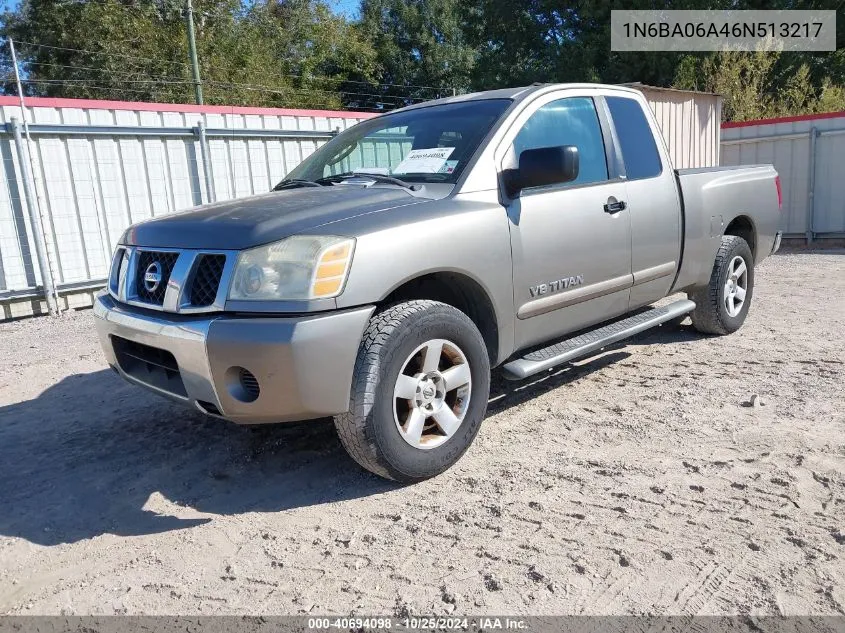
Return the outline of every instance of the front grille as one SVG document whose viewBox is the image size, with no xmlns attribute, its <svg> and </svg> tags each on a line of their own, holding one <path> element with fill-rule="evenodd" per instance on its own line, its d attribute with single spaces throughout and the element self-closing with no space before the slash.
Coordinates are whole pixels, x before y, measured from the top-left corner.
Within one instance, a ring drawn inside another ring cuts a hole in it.
<svg viewBox="0 0 845 633">
<path fill-rule="evenodd" d="M 212 305 L 215 301 L 226 261 L 226 256 L 221 254 L 204 254 L 197 257 L 196 268 L 190 288 L 190 306 L 195 307 L 206 307 Z"/>
<path fill-rule="evenodd" d="M 168 282 L 174 266 L 179 255 L 177 252 L 138 251 L 135 280 L 136 284 L 136 292 L 139 300 L 145 302 L 157 305 L 163 304 Z M 157 269 L 160 279 L 157 284 L 145 281 L 147 271 L 157 270 L 152 268 L 152 264 L 158 264 Z"/>
<path fill-rule="evenodd" d="M 179 313 L 208 313 L 221 310 L 222 306 L 216 303 L 217 296 L 227 288 L 232 271 L 226 262 L 234 263 L 238 255 L 236 251 L 205 252 L 198 249 L 162 249 L 128 246 L 118 246 L 110 268 L 108 289 L 114 299 L 147 309 Z"/>
<path fill-rule="evenodd" d="M 170 393 L 184 397 L 187 395 L 175 357 L 169 351 L 139 343 L 116 336 L 112 336 L 112 343 L 116 358 L 121 369 L 128 375 L 143 383 Z"/>
<path fill-rule="evenodd" d="M 109 290 L 115 295 L 119 294 L 119 289 L 121 276 L 128 264 L 128 259 L 127 252 L 125 248 L 118 247 L 115 252 L 110 270 L 109 279 Z"/>
</svg>

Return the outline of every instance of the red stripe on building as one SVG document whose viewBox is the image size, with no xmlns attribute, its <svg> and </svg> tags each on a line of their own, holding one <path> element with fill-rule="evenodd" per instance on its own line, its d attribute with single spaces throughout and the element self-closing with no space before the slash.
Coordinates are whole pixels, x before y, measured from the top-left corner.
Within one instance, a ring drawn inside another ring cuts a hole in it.
<svg viewBox="0 0 845 633">
<path fill-rule="evenodd" d="M 787 123 L 818 120 L 834 118 L 845 117 L 845 111 L 833 112 L 816 114 L 802 115 L 783 117 L 734 122 L 726 122 L 721 124 L 721 129 L 761 125 L 768 125 L 782 123 Z"/>
</svg>

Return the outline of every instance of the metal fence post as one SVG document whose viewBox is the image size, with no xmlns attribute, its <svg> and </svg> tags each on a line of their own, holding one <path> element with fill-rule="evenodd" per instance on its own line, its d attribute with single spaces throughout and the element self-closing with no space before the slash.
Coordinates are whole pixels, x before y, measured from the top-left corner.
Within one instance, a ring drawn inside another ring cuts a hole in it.
<svg viewBox="0 0 845 633">
<path fill-rule="evenodd" d="M 14 137 L 17 155 L 22 174 L 24 194 L 30 218 L 32 230 L 35 240 L 36 252 L 42 279 L 42 284 L 45 297 L 51 315 L 58 315 L 55 286 L 47 254 L 46 237 L 43 232 L 43 228 L 34 193 L 32 189 L 32 175 L 24 147 L 20 126 L 17 119 L 13 117 L 9 123 Z"/>
<path fill-rule="evenodd" d="M 814 202 L 815 196 L 815 172 L 816 156 L 817 138 L 819 134 L 817 127 L 813 126 L 809 132 L 809 155 L 808 178 L 808 211 L 806 237 L 807 244 L 813 243 L 815 230 L 815 206 Z"/>
<path fill-rule="evenodd" d="M 210 154 L 210 149 L 208 143 L 205 126 L 201 119 L 194 129 L 195 134 L 198 138 L 200 146 L 201 156 L 203 162 L 206 191 L 208 202 L 216 202 L 216 194 L 214 186 L 213 171 Z"/>
</svg>

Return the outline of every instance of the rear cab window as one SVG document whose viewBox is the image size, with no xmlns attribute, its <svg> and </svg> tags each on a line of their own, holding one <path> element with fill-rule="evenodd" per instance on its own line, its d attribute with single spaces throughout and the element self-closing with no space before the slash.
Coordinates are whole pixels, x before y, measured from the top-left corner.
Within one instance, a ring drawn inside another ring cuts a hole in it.
<svg viewBox="0 0 845 633">
<path fill-rule="evenodd" d="M 633 99 L 624 97 L 605 97 L 622 154 L 628 180 L 638 180 L 652 178 L 658 176 L 662 173 L 662 165 L 652 130 L 639 102 Z"/>
</svg>

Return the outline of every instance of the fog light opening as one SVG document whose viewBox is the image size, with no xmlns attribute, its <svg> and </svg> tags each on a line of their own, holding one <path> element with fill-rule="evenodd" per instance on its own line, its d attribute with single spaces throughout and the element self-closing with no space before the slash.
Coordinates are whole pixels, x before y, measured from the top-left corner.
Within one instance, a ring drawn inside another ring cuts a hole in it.
<svg viewBox="0 0 845 633">
<path fill-rule="evenodd" d="M 246 403 L 254 402 L 260 396 L 260 386 L 258 380 L 250 371 L 243 367 L 237 366 L 232 366 L 226 372 L 225 379 L 227 388 L 231 396 L 237 400 Z"/>
</svg>

